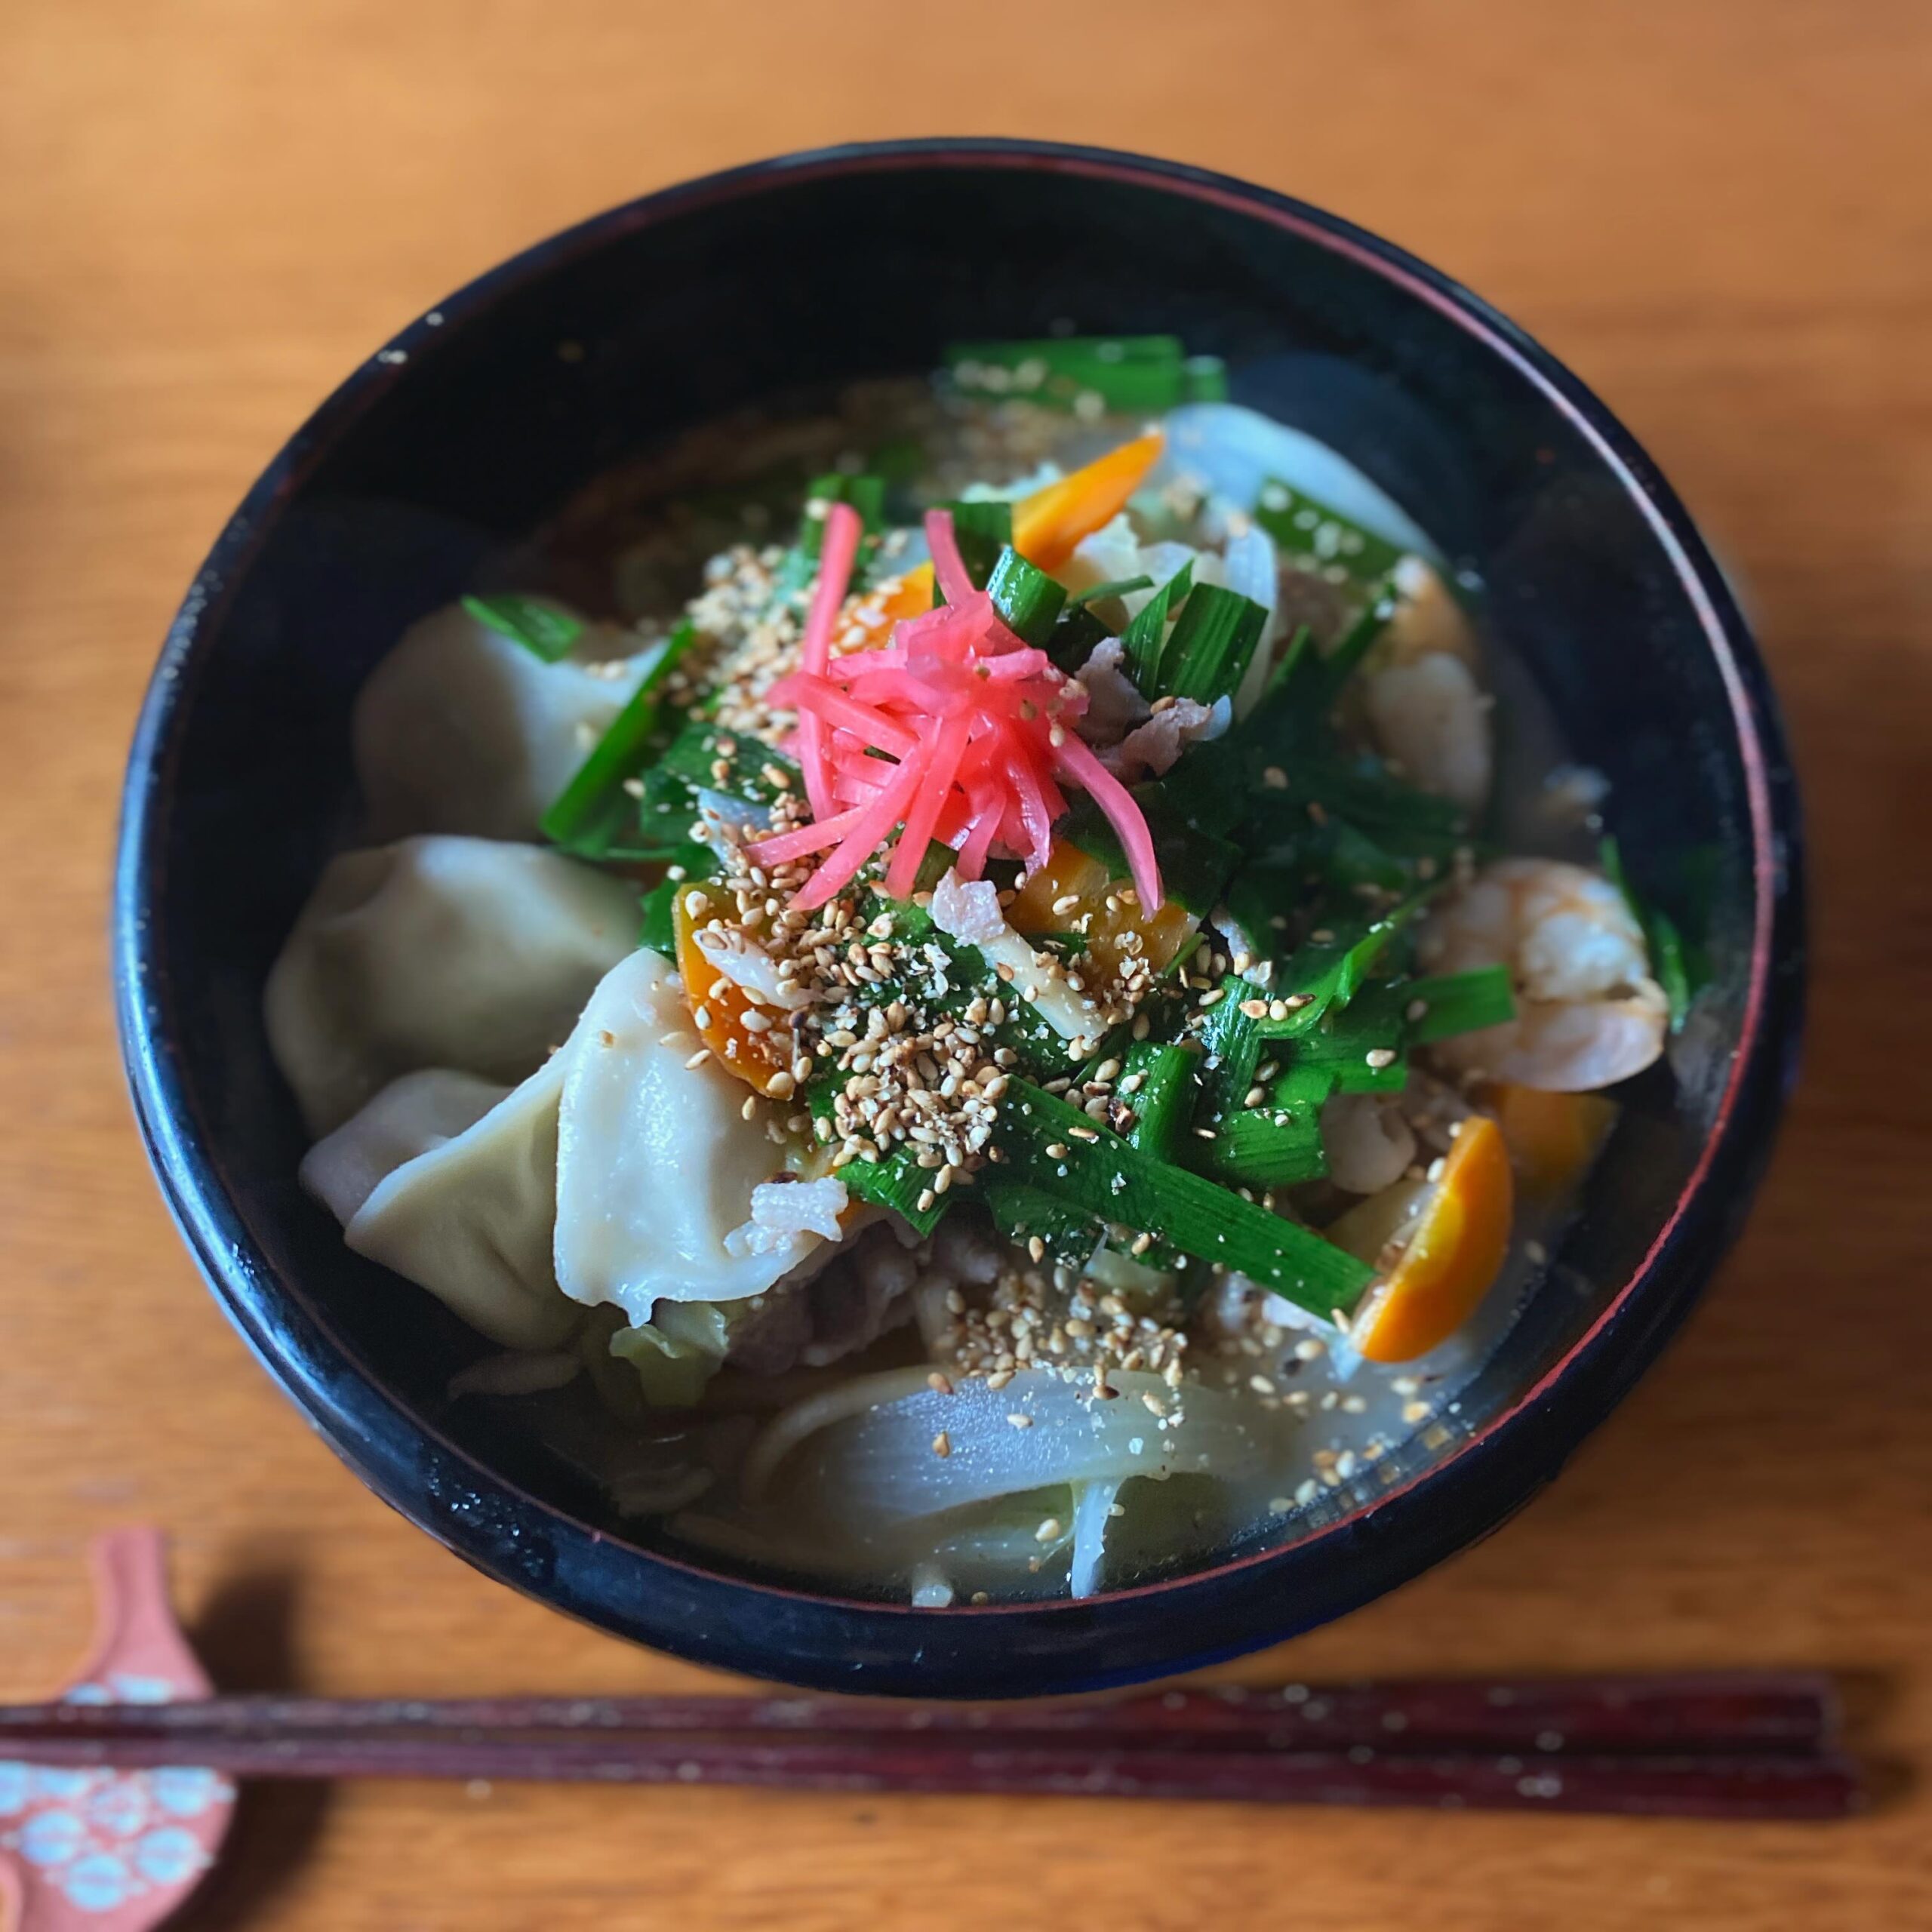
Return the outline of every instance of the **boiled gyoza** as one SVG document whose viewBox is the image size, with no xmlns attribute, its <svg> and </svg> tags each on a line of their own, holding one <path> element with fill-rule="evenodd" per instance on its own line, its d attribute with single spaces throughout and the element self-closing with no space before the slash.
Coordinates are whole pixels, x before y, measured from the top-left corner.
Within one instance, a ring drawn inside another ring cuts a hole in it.
<svg viewBox="0 0 1932 1932">
<path fill-rule="evenodd" d="M 343 1222 L 349 1245 L 428 1288 L 475 1327 L 510 1346 L 550 1346 L 579 1317 L 573 1303 L 617 1304 L 634 1322 L 648 1319 L 655 1301 L 725 1302 L 759 1294 L 802 1263 L 832 1256 L 845 1190 L 835 1181 L 783 1180 L 784 1163 L 761 1125 L 744 1120 L 732 1081 L 712 1067 L 691 1067 L 677 977 L 657 955 L 641 950 L 625 960 L 601 982 L 565 1044 L 514 1091 L 446 1067 L 417 1070 L 395 1080 L 312 1150 L 302 1166 L 302 1183 Z"/>
<path fill-rule="evenodd" d="M 312 1134 L 328 1132 L 396 1075 L 426 1066 L 451 1067 L 509 1084 L 532 1072 L 569 1031 L 592 988 L 635 943 L 635 899 L 620 881 L 540 848 L 462 838 L 429 836 L 338 856 L 326 869 L 270 974 L 264 1005 L 270 1044 Z"/>
<path fill-rule="evenodd" d="M 312 1150 L 301 1166 L 301 1181 L 343 1221 L 347 1245 L 428 1289 L 470 1325 L 506 1346 L 537 1349 L 555 1346 L 580 1320 L 580 1312 L 558 1294 L 551 1258 L 555 1201 L 558 1103 L 564 1077 L 561 1053 L 511 1092 L 445 1069 L 405 1075 Z"/>
<path fill-rule="evenodd" d="M 680 980 L 666 961 L 648 951 L 636 952 L 600 984 L 587 1008 L 564 1082 L 558 1164 L 557 1278 L 566 1294 L 584 1303 L 614 1303 L 642 1322 L 660 1298 L 678 1301 L 730 1301 L 760 1294 L 808 1258 L 829 1259 L 845 1191 L 837 1183 L 789 1181 L 767 1190 L 786 1162 L 761 1122 L 743 1118 L 744 1087 L 711 1061 L 686 1064 L 696 1042 Z M 768 1205 L 795 1195 L 807 1211 L 791 1223 L 820 1218 L 820 1232 L 788 1223 Z M 828 1224 L 820 1191 L 837 1189 Z"/>
<path fill-rule="evenodd" d="M 585 754 L 634 691 L 652 653 L 637 654 L 635 635 L 611 626 L 590 626 L 572 657 L 549 663 L 454 605 L 413 626 L 376 669 L 359 695 L 353 719 L 353 755 L 374 838 L 420 832 L 451 832 L 510 840 L 536 838 L 541 814 L 568 783 Z"/>
</svg>

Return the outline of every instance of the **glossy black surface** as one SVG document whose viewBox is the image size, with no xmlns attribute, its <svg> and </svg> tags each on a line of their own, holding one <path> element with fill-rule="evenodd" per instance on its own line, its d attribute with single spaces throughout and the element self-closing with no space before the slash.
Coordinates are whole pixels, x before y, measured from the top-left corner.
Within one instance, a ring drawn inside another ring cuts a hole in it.
<svg viewBox="0 0 1932 1932">
<path fill-rule="evenodd" d="M 1124 156 L 990 143 L 936 143 L 799 156 L 676 189 L 571 230 L 470 285 L 362 366 L 281 454 L 224 531 L 168 637 L 131 764 L 115 901 L 115 962 L 125 1049 L 142 1126 L 168 1201 L 220 1299 L 266 1366 L 367 1482 L 433 1535 L 488 1572 L 579 1616 L 686 1656 L 807 1684 L 925 1694 L 1014 1694 L 1123 1682 L 1274 1641 L 1360 1604 L 1495 1525 L 1522 1503 L 1632 1383 L 1707 1278 L 1766 1155 L 1798 1035 L 1802 964 L 1795 797 L 1761 666 L 1711 559 L 1644 456 L 1576 381 L 1465 291 L 1334 218 L 1234 182 Z M 1487 580 L 1498 635 L 1533 667 L 1578 755 L 1614 780 L 1615 825 L 1632 869 L 1700 932 L 1714 983 L 1678 1053 L 1678 1078 L 1640 1081 L 1557 1273 L 1463 1401 L 1468 1438 L 1441 1461 L 1417 1447 L 1289 1548 L 1238 1547 L 1221 1567 L 1080 1604 L 928 1612 L 827 1598 L 648 1549 L 546 1444 L 485 1405 L 447 1403 L 448 1375 L 481 1345 L 429 1298 L 346 1252 L 333 1222 L 295 1186 L 303 1137 L 267 1054 L 258 1011 L 263 976 L 346 808 L 348 709 L 360 680 L 410 620 L 446 601 L 593 475 L 671 430 L 798 384 L 929 366 L 949 338 L 1041 334 L 1063 321 L 1084 331 L 1171 331 L 1230 361 L 1236 395 L 1340 448 Z"/>
</svg>

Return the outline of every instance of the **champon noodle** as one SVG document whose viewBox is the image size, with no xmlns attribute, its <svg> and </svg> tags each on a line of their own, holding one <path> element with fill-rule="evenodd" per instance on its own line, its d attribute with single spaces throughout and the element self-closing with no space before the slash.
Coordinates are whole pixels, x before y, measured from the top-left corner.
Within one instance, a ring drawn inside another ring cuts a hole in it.
<svg viewBox="0 0 1932 1932">
<path fill-rule="evenodd" d="M 1605 1089 L 1655 1061 L 1687 998 L 1683 946 L 1586 838 L 1601 784 L 1566 766 L 1513 682 L 1509 756 L 1500 756 L 1475 592 L 1400 508 L 1331 449 L 1228 401 L 1218 366 L 1155 338 L 965 346 L 932 384 L 858 392 L 832 414 L 716 428 L 657 463 L 644 495 L 603 486 L 525 553 L 527 586 L 577 581 L 628 617 L 594 618 L 536 590 L 468 598 L 411 628 L 365 688 L 354 731 L 370 842 L 331 861 L 286 943 L 266 992 L 269 1038 L 315 1140 L 301 1174 L 358 1251 L 421 1284 L 505 1352 L 461 1367 L 452 1397 L 523 1405 L 655 1534 L 751 1564 L 929 1604 L 1106 1590 L 1330 1503 L 1414 1434 L 1451 1429 L 1457 1393 L 1545 1272 L 1546 1247 L 1616 1115 Z"/>
</svg>

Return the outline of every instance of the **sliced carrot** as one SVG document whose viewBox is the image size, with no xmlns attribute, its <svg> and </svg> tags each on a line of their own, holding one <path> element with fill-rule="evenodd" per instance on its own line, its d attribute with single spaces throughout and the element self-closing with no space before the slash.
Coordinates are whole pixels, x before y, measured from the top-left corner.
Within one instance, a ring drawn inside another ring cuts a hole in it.
<svg viewBox="0 0 1932 1932">
<path fill-rule="evenodd" d="M 1498 1082 L 1484 1090 L 1482 1101 L 1496 1115 L 1524 1195 L 1539 1200 L 1552 1200 L 1564 1195 L 1580 1180 L 1607 1138 L 1620 1112 L 1616 1103 L 1595 1094 L 1549 1091 Z"/>
<path fill-rule="evenodd" d="M 1006 914 L 1015 930 L 1027 936 L 1076 931 L 1086 935 L 1088 954 L 1110 976 L 1117 976 L 1127 955 L 1135 949 L 1128 935 L 1139 935 L 1138 953 L 1158 972 L 1165 968 L 1198 929 L 1199 919 L 1170 898 L 1150 915 L 1138 903 L 1121 895 L 1125 881 L 1115 881 L 1102 862 L 1063 838 L 1054 842 L 1048 864 L 1028 877 Z"/>
<path fill-rule="evenodd" d="M 913 566 L 884 588 L 857 601 L 857 610 L 867 613 L 866 628 L 881 645 L 889 641 L 889 626 L 901 620 L 917 617 L 933 608 L 934 572 L 930 562 L 922 562 Z"/>
<path fill-rule="evenodd" d="M 765 1096 L 774 1097 L 774 1083 L 789 1094 L 793 1037 L 789 1019 L 767 1008 L 758 1008 L 737 983 L 722 978 L 698 944 L 697 934 L 707 920 L 722 911 L 700 886 L 681 888 L 673 900 L 673 931 L 678 968 L 699 1035 L 721 1066 Z M 755 1009 L 771 1023 L 767 1029 L 746 1026 L 746 1015 Z"/>
<path fill-rule="evenodd" d="M 1155 431 L 1122 445 L 1072 474 L 1030 495 L 1014 507 L 1013 547 L 1024 558 L 1050 574 L 1063 566 L 1080 541 L 1104 526 L 1124 509 L 1161 454 L 1164 438 Z"/>
<path fill-rule="evenodd" d="M 1365 1358 L 1385 1363 L 1410 1360 L 1428 1352 L 1452 1334 L 1474 1311 L 1498 1275 L 1508 1251 L 1514 1204 L 1513 1181 L 1507 1146 L 1494 1120 L 1478 1115 L 1463 1121 L 1436 1181 L 1398 1185 L 1357 1205 L 1324 1231 L 1330 1239 L 1386 1272 L 1371 1288 L 1349 1322 L 1349 1340 Z"/>
</svg>

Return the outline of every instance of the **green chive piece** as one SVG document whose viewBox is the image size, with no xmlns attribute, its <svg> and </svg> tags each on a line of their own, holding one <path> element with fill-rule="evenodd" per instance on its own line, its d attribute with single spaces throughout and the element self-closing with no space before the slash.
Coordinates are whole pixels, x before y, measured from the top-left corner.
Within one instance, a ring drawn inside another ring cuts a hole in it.
<svg viewBox="0 0 1932 1932">
<path fill-rule="evenodd" d="M 1167 623 L 1171 611 L 1188 597 L 1192 586 L 1192 561 L 1150 598 L 1121 634 L 1127 672 L 1144 695 L 1151 699 L 1161 694 L 1156 676 L 1163 655 Z"/>
<path fill-rule="evenodd" d="M 802 777 L 798 768 L 788 758 L 760 740 L 746 734 L 724 732 L 708 721 L 693 720 L 685 726 L 665 750 L 658 768 L 698 789 L 712 790 L 752 804 L 770 804 L 782 795 L 802 792 Z"/>
<path fill-rule="evenodd" d="M 528 595 L 504 595 L 491 597 L 465 595 L 461 601 L 465 611 L 479 622 L 518 644 L 544 662 L 555 663 L 565 657 L 586 627 L 583 620 Z"/>
<path fill-rule="evenodd" d="M 540 818 L 541 829 L 554 844 L 584 857 L 609 857 L 625 817 L 635 818 L 623 786 L 648 763 L 660 725 L 660 697 L 663 685 L 695 641 L 695 629 L 688 618 L 678 624 L 645 672 L 636 690 L 595 745 L 565 788 Z"/>
<path fill-rule="evenodd" d="M 1067 337 L 957 343 L 946 348 L 943 362 L 954 386 L 963 394 L 1032 401 L 1050 407 L 1085 413 L 1097 408 L 1112 413 L 1159 413 L 1192 398 L 1187 358 L 1179 339 L 1171 335 L 1122 337 Z M 1192 380 L 1201 387 L 1212 386 L 1212 373 L 1204 370 Z"/>
<path fill-rule="evenodd" d="M 1265 1189 L 1300 1184 L 1324 1177 L 1327 1165 L 1318 1113 L 1300 1118 L 1255 1109 L 1234 1115 L 1217 1129 L 1209 1158 L 1214 1173 L 1232 1184 Z"/>
<path fill-rule="evenodd" d="M 1372 1269 L 1321 1237 L 1185 1168 L 1153 1158 L 1092 1122 L 1083 1112 L 1023 1080 L 1014 1079 L 1000 1107 L 996 1137 L 1012 1177 L 1072 1203 L 1111 1224 L 1158 1234 L 1180 1251 L 1205 1262 L 1236 1269 L 1324 1318 L 1355 1306 L 1372 1278 Z"/>
<path fill-rule="evenodd" d="M 1372 588 L 1361 610 L 1333 651 L 1315 660 L 1321 674 L 1314 699 L 1323 718 L 1395 614 L 1401 599 L 1392 577 Z"/>
<path fill-rule="evenodd" d="M 1259 842 L 1272 858 L 1281 842 L 1284 860 L 1306 840 L 1309 823 L 1324 817 L 1341 819 L 1376 844 L 1399 857 L 1447 859 L 1469 837 L 1467 815 L 1454 802 L 1421 791 L 1393 777 L 1380 759 L 1367 755 L 1350 758 L 1305 748 L 1285 757 L 1283 764 L 1272 768 L 1278 783 L 1263 782 L 1248 801 Z"/>
<path fill-rule="evenodd" d="M 1297 1036 L 1286 1047 L 1294 1068 L 1321 1068 L 1332 1075 L 1336 1090 L 1345 1093 L 1398 1092 L 1407 1084 L 1407 992 L 1401 982 L 1380 982 L 1364 986 L 1345 1006 L 1332 1006 L 1319 1023 Z"/>
<path fill-rule="evenodd" d="M 1223 401 L 1228 399 L 1229 388 L 1226 365 L 1220 357 L 1208 355 L 1198 355 L 1186 357 L 1181 367 L 1183 401 L 1191 403 Z"/>
<path fill-rule="evenodd" d="M 1686 948 L 1677 925 L 1668 915 L 1639 897 L 1629 884 L 1617 838 L 1607 835 L 1600 841 L 1600 864 L 1606 878 L 1617 891 L 1644 937 L 1653 973 L 1669 1001 L 1670 1029 L 1673 1033 L 1680 1030 L 1687 1017 L 1693 994 Z"/>
<path fill-rule="evenodd" d="M 983 1179 L 979 1190 L 1001 1234 L 1024 1246 L 1035 1238 L 1042 1243 L 1044 1260 L 1083 1269 L 1105 1238 L 1105 1227 L 1096 1217 L 1041 1189 L 1002 1179 Z"/>
<path fill-rule="evenodd" d="M 1067 600 L 1069 610 L 1083 609 L 1094 603 L 1154 587 L 1154 579 L 1143 574 L 1127 579 L 1107 581 L 1071 595 Z"/>
<path fill-rule="evenodd" d="M 1050 641 L 1067 598 L 1063 587 L 1044 571 L 1019 555 L 1009 545 L 1001 550 L 984 587 L 1004 623 L 1025 644 L 1042 648 Z"/>
<path fill-rule="evenodd" d="M 1112 635 L 1109 627 L 1086 606 L 1069 604 L 1044 647 L 1055 666 L 1067 675 L 1074 675 L 1085 664 L 1095 648 Z"/>
<path fill-rule="evenodd" d="M 1186 1045 L 1148 1041 L 1132 1043 L 1122 1057 L 1122 1072 L 1115 1089 L 1134 1110 L 1136 1119 L 1125 1137 L 1129 1145 L 1155 1158 L 1173 1161 L 1190 1108 L 1199 1054 Z M 1124 1091 L 1124 1083 L 1137 1078 L 1141 1084 L 1131 1093 Z"/>
<path fill-rule="evenodd" d="M 1451 974 L 1428 977 L 1412 980 L 1402 989 L 1406 1011 L 1416 1015 L 1407 1022 L 1411 1043 L 1420 1045 L 1506 1023 L 1515 1017 L 1515 1005 L 1508 969 L 1499 964 Z"/>
<path fill-rule="evenodd" d="M 1265 629 L 1268 614 L 1262 605 L 1239 593 L 1220 586 L 1203 585 L 1192 590 L 1161 652 L 1155 678 L 1161 693 L 1210 705 L 1238 688 Z"/>
<path fill-rule="evenodd" d="M 1187 910 L 1204 918 L 1212 910 L 1241 856 L 1238 846 L 1198 823 L 1191 814 L 1191 781 L 1174 783 L 1192 768 L 1185 759 L 1166 778 L 1135 786 L 1131 791 L 1160 854 L 1164 889 L 1168 897 Z M 1084 792 L 1075 798 L 1071 811 L 1057 826 L 1056 832 L 1106 866 L 1110 878 L 1127 878 L 1131 872 L 1117 835 L 1091 796 Z"/>
<path fill-rule="evenodd" d="M 1337 571 L 1358 586 L 1367 586 L 1388 575 L 1404 555 L 1399 546 L 1371 533 L 1317 499 L 1276 478 L 1263 484 L 1253 515 L 1257 523 L 1272 538 L 1281 560 L 1298 571 L 1322 576 L 1332 582 Z"/>
</svg>

